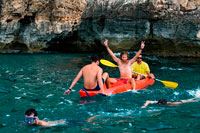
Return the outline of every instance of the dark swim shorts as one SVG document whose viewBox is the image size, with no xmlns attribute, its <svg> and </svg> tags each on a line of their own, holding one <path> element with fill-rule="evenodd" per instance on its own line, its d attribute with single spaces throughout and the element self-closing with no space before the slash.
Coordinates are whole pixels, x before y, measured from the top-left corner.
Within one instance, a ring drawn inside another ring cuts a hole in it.
<svg viewBox="0 0 200 133">
<path fill-rule="evenodd" d="M 87 91 L 99 91 L 100 89 L 98 82 L 97 85 L 94 89 L 89 89 L 83 88 Z M 104 83 L 104 79 L 102 77 L 103 85 Z"/>
</svg>

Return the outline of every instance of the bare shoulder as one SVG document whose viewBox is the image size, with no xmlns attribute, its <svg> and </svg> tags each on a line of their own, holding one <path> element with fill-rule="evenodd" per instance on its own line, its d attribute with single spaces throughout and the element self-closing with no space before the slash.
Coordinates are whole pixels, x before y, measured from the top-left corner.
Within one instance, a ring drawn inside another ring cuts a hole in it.
<svg viewBox="0 0 200 133">
<path fill-rule="evenodd" d="M 87 69 L 90 65 L 90 64 L 83 66 L 81 70 Z"/>
<path fill-rule="evenodd" d="M 97 66 L 99 70 L 104 70 L 99 66 Z"/>
</svg>

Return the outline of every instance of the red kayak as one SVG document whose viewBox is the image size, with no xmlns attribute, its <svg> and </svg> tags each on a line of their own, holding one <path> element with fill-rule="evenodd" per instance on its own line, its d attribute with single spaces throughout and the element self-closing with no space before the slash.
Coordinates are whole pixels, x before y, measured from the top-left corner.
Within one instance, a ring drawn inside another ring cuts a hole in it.
<svg viewBox="0 0 200 133">
<path fill-rule="evenodd" d="M 105 87 L 104 93 L 102 90 L 96 91 L 87 91 L 87 94 L 82 88 L 79 92 L 80 96 L 83 97 L 88 97 L 88 95 L 90 96 L 94 96 L 100 93 L 105 95 L 109 95 L 113 94 L 122 93 L 127 91 L 132 90 L 132 86 L 131 83 L 124 83 L 124 81 L 119 79 L 118 79 L 116 83 L 110 85 L 110 89 L 109 87 L 108 89 L 104 83 L 104 89 Z M 136 81 L 136 89 L 134 90 L 138 90 L 145 89 L 150 85 L 153 85 L 155 81 L 156 80 L 147 78 L 145 79 L 141 79 L 143 80 Z"/>
</svg>

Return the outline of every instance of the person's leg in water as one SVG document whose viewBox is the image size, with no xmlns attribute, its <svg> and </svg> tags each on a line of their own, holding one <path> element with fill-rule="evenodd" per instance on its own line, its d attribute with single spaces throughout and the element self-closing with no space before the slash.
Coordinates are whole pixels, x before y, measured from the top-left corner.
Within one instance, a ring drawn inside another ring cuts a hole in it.
<svg viewBox="0 0 200 133">
<path fill-rule="evenodd" d="M 103 73 L 103 76 L 102 76 L 104 80 L 107 87 L 108 88 L 110 88 L 110 83 L 109 76 L 107 72 Z"/>
<path fill-rule="evenodd" d="M 134 78 L 130 78 L 127 82 L 127 83 L 131 83 L 133 91 L 134 90 L 136 89 L 136 87 L 135 79 Z"/>
</svg>

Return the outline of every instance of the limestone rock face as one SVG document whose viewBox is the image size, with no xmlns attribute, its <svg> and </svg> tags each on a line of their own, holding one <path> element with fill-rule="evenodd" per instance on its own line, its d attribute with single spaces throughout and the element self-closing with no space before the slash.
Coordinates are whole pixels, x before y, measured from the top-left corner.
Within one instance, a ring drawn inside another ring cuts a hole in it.
<svg viewBox="0 0 200 133">
<path fill-rule="evenodd" d="M 200 0 L 0 0 L 0 51 L 11 50 L 17 50 L 34 51 L 49 50 L 65 52 L 86 52 L 101 51 L 105 50 L 102 44 L 105 38 L 109 38 L 109 44 L 112 50 L 117 51 L 125 50 L 134 51 L 138 49 L 141 40 L 146 40 L 146 47 L 143 53 L 161 55 L 165 56 L 170 55 L 200 57 Z"/>
<path fill-rule="evenodd" d="M 10 49 L 15 48 L 16 45 L 20 50 L 20 45 L 28 50 L 35 50 L 37 51 L 43 48 L 47 47 L 47 43 L 56 37 L 61 35 L 66 37 L 77 28 L 81 20 L 81 15 L 85 7 L 85 1 L 83 0 L 26 0 L 2 0 L 1 4 L 0 29 L 0 44 L 1 42 L 0 49 Z"/>
</svg>

